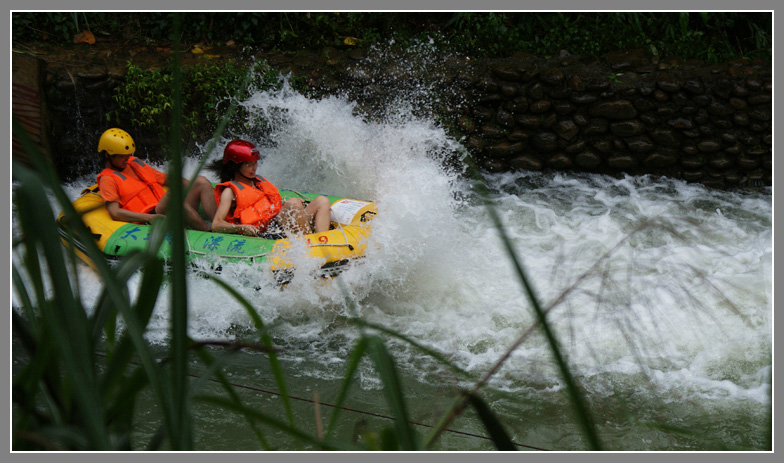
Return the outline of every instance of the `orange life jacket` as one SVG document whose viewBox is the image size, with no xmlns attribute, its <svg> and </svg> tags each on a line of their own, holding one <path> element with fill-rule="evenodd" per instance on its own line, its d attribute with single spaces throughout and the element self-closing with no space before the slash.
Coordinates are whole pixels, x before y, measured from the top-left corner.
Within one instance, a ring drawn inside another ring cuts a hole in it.
<svg viewBox="0 0 784 463">
<path fill-rule="evenodd" d="M 164 195 L 165 191 L 161 185 L 156 181 L 155 170 L 142 160 L 136 157 L 130 156 L 128 165 L 139 178 L 140 180 L 126 176 L 122 172 L 109 168 L 104 169 L 97 177 L 97 181 L 100 185 L 100 180 L 103 176 L 112 175 L 117 183 L 120 200 L 120 204 L 123 209 L 135 212 L 147 212 L 153 209 Z"/>
<path fill-rule="evenodd" d="M 214 189 L 216 204 L 220 205 L 220 196 L 226 187 L 231 188 L 235 196 L 235 208 L 227 213 L 226 221 L 230 223 L 243 224 L 250 224 L 262 231 L 279 212 L 282 205 L 282 198 L 277 188 L 264 178 L 255 177 L 254 182 L 255 188 L 237 181 L 231 181 L 218 184 Z"/>
</svg>

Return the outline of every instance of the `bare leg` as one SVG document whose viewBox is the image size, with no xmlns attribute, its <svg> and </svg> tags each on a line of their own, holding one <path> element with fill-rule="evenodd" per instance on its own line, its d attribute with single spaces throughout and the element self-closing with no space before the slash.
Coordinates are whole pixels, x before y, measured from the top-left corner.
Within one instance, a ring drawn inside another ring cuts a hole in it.
<svg viewBox="0 0 784 463">
<path fill-rule="evenodd" d="M 329 230 L 330 224 L 330 202 L 328 198 L 324 196 L 319 196 L 312 201 L 305 207 L 303 201 L 297 198 L 290 199 L 284 203 L 279 214 L 281 219 L 281 224 L 289 231 L 296 233 L 317 233 Z"/>
<path fill-rule="evenodd" d="M 210 221 L 213 219 L 217 210 L 217 206 L 212 185 L 210 181 L 204 176 L 198 176 L 194 181 L 186 197 L 185 202 L 198 212 L 199 204 L 203 207 L 205 213 Z"/>
<path fill-rule="evenodd" d="M 209 228 L 204 221 L 196 209 L 194 209 L 187 201 L 183 204 L 184 216 L 184 220 L 187 226 L 193 229 L 204 231 L 209 231 Z M 162 214 L 167 215 L 170 200 L 171 196 L 170 192 L 167 192 L 158 203 L 156 207 L 156 212 Z"/>
<path fill-rule="evenodd" d="M 313 222 L 314 233 L 318 233 L 329 230 L 330 224 L 330 209 L 331 205 L 329 199 L 324 196 L 319 196 L 309 203 L 305 209 L 305 213 Z"/>
<path fill-rule="evenodd" d="M 280 219 L 280 224 L 285 228 L 287 232 L 299 234 L 310 233 L 312 232 L 310 221 L 305 212 L 303 201 L 297 198 L 292 198 L 285 202 L 284 202 L 278 215 Z"/>
</svg>

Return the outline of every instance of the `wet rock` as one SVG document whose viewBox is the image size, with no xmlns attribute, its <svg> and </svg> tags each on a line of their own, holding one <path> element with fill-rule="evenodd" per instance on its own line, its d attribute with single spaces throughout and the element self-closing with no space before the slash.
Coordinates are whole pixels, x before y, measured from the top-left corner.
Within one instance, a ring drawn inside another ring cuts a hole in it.
<svg viewBox="0 0 784 463">
<path fill-rule="evenodd" d="M 678 135 L 678 133 L 673 130 L 668 129 L 659 127 L 661 128 L 656 128 L 649 132 L 650 137 L 655 142 L 660 145 L 667 146 L 673 148 L 680 145 L 680 138 Z"/>
<path fill-rule="evenodd" d="M 514 118 L 512 114 L 508 112 L 503 110 L 499 110 L 496 114 L 496 120 L 498 124 L 502 127 L 509 128 L 513 128 L 515 124 Z"/>
<path fill-rule="evenodd" d="M 705 140 L 698 143 L 697 147 L 700 152 L 707 153 L 714 153 L 721 150 L 721 143 L 714 140 Z"/>
<path fill-rule="evenodd" d="M 465 133 L 471 133 L 475 132 L 477 128 L 475 122 L 468 116 L 463 115 L 458 118 L 457 124 L 459 128 Z"/>
<path fill-rule="evenodd" d="M 509 157 L 522 151 L 525 145 L 523 142 L 512 143 L 504 141 L 500 143 L 489 146 L 486 151 L 488 154 L 494 157 Z"/>
<path fill-rule="evenodd" d="M 732 107 L 719 101 L 714 100 L 707 106 L 707 110 L 709 114 L 716 116 L 726 116 L 731 115 L 734 111 Z"/>
<path fill-rule="evenodd" d="M 480 154 L 484 149 L 485 144 L 484 141 L 481 137 L 477 136 L 471 136 L 466 140 L 466 144 L 469 149 Z"/>
<path fill-rule="evenodd" d="M 532 155 L 528 154 L 524 154 L 513 158 L 509 161 L 510 166 L 517 169 L 527 170 L 538 171 L 542 170 L 543 166 L 542 161 L 536 157 Z"/>
<path fill-rule="evenodd" d="M 617 136 L 622 137 L 628 137 L 638 135 L 645 132 L 645 126 L 638 120 L 628 120 L 626 121 L 614 122 L 610 124 L 610 128 L 611 132 Z"/>
<path fill-rule="evenodd" d="M 696 105 L 701 106 L 707 106 L 711 101 L 711 97 L 703 94 L 704 95 L 696 95 L 692 100 Z"/>
<path fill-rule="evenodd" d="M 506 103 L 506 108 L 514 113 L 525 113 L 528 109 L 528 101 L 526 97 L 522 96 L 519 96 L 512 99 Z"/>
<path fill-rule="evenodd" d="M 597 95 L 592 93 L 573 93 L 570 97 L 570 101 L 574 103 L 579 105 L 583 105 L 593 103 L 599 99 Z"/>
<path fill-rule="evenodd" d="M 643 49 L 634 49 L 632 50 L 617 50 L 606 53 L 605 58 L 612 68 L 612 69 L 620 71 L 625 70 L 630 70 L 637 67 L 649 65 L 650 63 L 650 58 L 647 52 Z"/>
<path fill-rule="evenodd" d="M 500 65 L 495 67 L 492 71 L 494 75 L 500 79 L 507 81 L 514 82 L 520 80 L 522 76 L 522 72 L 512 66 L 508 65 Z"/>
<path fill-rule="evenodd" d="M 721 118 L 712 118 L 711 120 L 715 126 L 721 129 L 728 129 L 732 128 L 732 124 L 729 120 Z"/>
<path fill-rule="evenodd" d="M 591 146 L 600 152 L 604 153 L 608 153 L 612 150 L 613 146 L 612 142 L 606 139 L 602 139 L 591 142 Z"/>
<path fill-rule="evenodd" d="M 577 114 L 573 116 L 572 120 L 579 126 L 583 126 L 587 125 L 589 121 L 584 115 L 580 114 Z"/>
<path fill-rule="evenodd" d="M 748 171 L 749 170 L 753 170 L 759 167 L 761 163 L 759 157 L 744 155 L 746 156 L 741 156 L 737 158 L 737 164 L 740 169 Z"/>
<path fill-rule="evenodd" d="M 725 186 L 724 177 L 711 177 L 709 178 L 703 178 L 700 182 L 704 186 L 708 188 L 719 189 L 723 189 Z"/>
<path fill-rule="evenodd" d="M 734 98 L 730 98 L 729 103 L 732 108 L 736 110 L 742 110 L 747 108 L 748 104 L 746 100 L 741 98 L 733 97 Z"/>
<path fill-rule="evenodd" d="M 598 155 L 592 151 L 583 151 L 576 155 L 574 160 L 576 165 L 588 169 L 592 169 L 596 168 L 602 164 L 602 158 Z"/>
<path fill-rule="evenodd" d="M 633 103 L 635 108 L 641 112 L 646 112 L 654 110 L 657 106 L 654 102 L 647 98 L 636 98 Z"/>
<path fill-rule="evenodd" d="M 654 150 L 655 146 L 648 137 L 644 136 L 637 137 L 633 137 L 629 139 L 625 140 L 627 148 L 634 153 L 646 153 L 650 152 Z"/>
<path fill-rule="evenodd" d="M 733 87 L 732 91 L 732 95 L 743 98 L 747 97 L 749 95 L 749 91 L 745 86 L 741 85 L 737 85 Z"/>
<path fill-rule="evenodd" d="M 654 91 L 653 95 L 655 100 L 659 102 L 664 102 L 669 101 L 669 95 L 664 91 L 660 89 L 658 89 Z"/>
<path fill-rule="evenodd" d="M 725 170 L 733 166 L 734 162 L 728 155 L 721 153 L 720 154 L 712 155 L 708 160 L 708 165 L 716 169 Z"/>
<path fill-rule="evenodd" d="M 555 169 L 565 170 L 573 168 L 573 162 L 571 158 L 567 155 L 563 153 L 557 153 L 547 159 L 547 165 Z"/>
<path fill-rule="evenodd" d="M 656 110 L 656 114 L 662 117 L 667 118 L 678 115 L 678 116 L 682 115 L 680 111 L 678 106 L 669 103 L 665 103 L 657 106 Z"/>
<path fill-rule="evenodd" d="M 650 154 L 645 158 L 644 163 L 646 166 L 654 168 L 662 168 L 671 166 L 676 165 L 678 161 L 678 157 L 673 153 L 659 152 L 655 152 Z"/>
<path fill-rule="evenodd" d="M 503 97 L 498 93 L 490 93 L 486 94 L 479 98 L 477 102 L 480 104 L 492 104 L 494 105 L 499 102 L 503 100 Z"/>
<path fill-rule="evenodd" d="M 507 165 L 502 160 L 495 158 L 489 158 L 484 160 L 483 166 L 487 171 L 492 172 L 503 172 L 507 170 Z"/>
<path fill-rule="evenodd" d="M 501 94 L 507 97 L 513 96 L 517 94 L 520 89 L 520 86 L 516 84 L 503 82 L 500 86 L 500 90 Z"/>
<path fill-rule="evenodd" d="M 524 127 L 531 129 L 536 129 L 541 125 L 542 117 L 532 114 L 523 114 L 519 115 L 515 115 L 515 119 L 518 124 Z"/>
<path fill-rule="evenodd" d="M 606 161 L 607 164 L 610 168 L 622 171 L 628 170 L 632 169 L 637 166 L 638 162 L 633 156 L 622 154 L 616 154 L 608 157 Z"/>
<path fill-rule="evenodd" d="M 574 92 L 581 92 L 585 90 L 585 84 L 579 76 L 575 75 L 568 79 L 567 84 L 568 89 Z"/>
<path fill-rule="evenodd" d="M 498 83 L 492 78 L 488 76 L 484 76 L 477 82 L 476 86 L 482 91 L 490 93 L 496 93 L 499 89 Z"/>
<path fill-rule="evenodd" d="M 531 135 L 531 134 L 525 131 L 521 130 L 518 129 L 511 132 L 507 137 L 510 141 L 525 141 L 529 139 Z"/>
<path fill-rule="evenodd" d="M 644 113 L 639 116 L 640 120 L 644 123 L 650 126 L 655 126 L 659 125 L 661 120 L 659 116 L 654 114 L 648 113 Z"/>
<path fill-rule="evenodd" d="M 559 137 L 565 140 L 571 140 L 580 131 L 576 125 L 573 121 L 568 120 L 566 121 L 562 121 L 555 125 L 555 131 Z"/>
<path fill-rule="evenodd" d="M 760 79 L 758 77 L 754 76 L 749 76 L 748 78 L 747 76 L 745 83 L 748 88 L 752 91 L 758 91 L 762 89 L 762 83 Z"/>
<path fill-rule="evenodd" d="M 771 121 L 771 114 L 768 108 L 756 108 L 750 112 L 749 115 L 750 118 L 759 121 Z"/>
<path fill-rule="evenodd" d="M 536 100 L 542 100 L 545 96 L 545 92 L 543 86 L 538 83 L 533 84 L 528 90 L 528 95 L 531 99 Z"/>
<path fill-rule="evenodd" d="M 505 131 L 501 128 L 497 126 L 493 125 L 483 125 L 481 128 L 481 132 L 486 138 L 491 139 L 496 139 L 504 137 Z"/>
<path fill-rule="evenodd" d="M 543 152 L 550 152 L 555 151 L 558 147 L 558 138 L 556 134 L 551 132 L 540 132 L 542 133 L 535 134 L 532 138 L 533 145 L 539 150 Z"/>
<path fill-rule="evenodd" d="M 741 175 L 735 172 L 728 172 L 724 174 L 724 178 L 725 182 L 729 185 L 736 185 L 740 183 L 742 179 Z"/>
<path fill-rule="evenodd" d="M 573 154 L 578 153 L 584 151 L 584 150 L 586 146 L 586 142 L 583 140 L 579 140 L 574 143 L 569 145 L 564 148 L 564 151 L 568 154 Z"/>
<path fill-rule="evenodd" d="M 744 112 L 740 112 L 742 113 L 737 113 L 733 115 L 733 120 L 735 124 L 742 127 L 747 126 L 749 125 L 750 121 L 749 115 Z"/>
<path fill-rule="evenodd" d="M 684 83 L 683 88 L 692 94 L 703 94 L 704 88 L 702 82 L 697 78 L 692 78 L 694 79 L 689 79 Z"/>
<path fill-rule="evenodd" d="M 562 116 L 569 114 L 575 111 L 577 109 L 572 104 L 567 101 L 559 100 L 554 102 L 552 106 L 556 113 Z"/>
<path fill-rule="evenodd" d="M 536 114 L 543 113 L 547 111 L 551 108 L 552 104 L 549 100 L 539 100 L 532 102 L 529 106 L 529 111 Z"/>
<path fill-rule="evenodd" d="M 555 85 L 559 84 L 564 81 L 564 73 L 561 69 L 555 68 L 549 68 L 542 72 L 539 77 L 543 82 L 549 85 Z"/>
<path fill-rule="evenodd" d="M 682 173 L 682 177 L 685 181 L 690 182 L 696 182 L 702 179 L 704 175 L 702 171 L 683 171 Z"/>
<path fill-rule="evenodd" d="M 483 122 L 487 121 L 491 119 L 493 115 L 493 111 L 486 107 L 478 106 L 473 109 L 473 114 L 479 121 Z"/>
<path fill-rule="evenodd" d="M 599 117 L 611 119 L 628 119 L 636 117 L 637 111 L 632 103 L 627 100 L 617 100 L 615 101 L 603 102 L 592 105 L 589 110 L 590 115 L 594 117 Z"/>
<path fill-rule="evenodd" d="M 698 154 L 700 153 L 695 144 L 684 144 L 681 146 L 681 150 L 688 155 L 693 155 Z"/>
<path fill-rule="evenodd" d="M 692 120 L 688 118 L 676 118 L 668 121 L 667 124 L 671 127 L 678 129 L 690 129 L 694 127 L 694 124 Z"/>
<path fill-rule="evenodd" d="M 609 125 L 607 121 L 603 119 L 591 119 L 585 126 L 582 130 L 583 135 L 598 135 L 606 133 Z"/>
<path fill-rule="evenodd" d="M 733 144 L 737 143 L 738 139 L 737 135 L 735 133 L 729 132 L 725 132 L 720 135 L 720 136 L 722 143 L 729 144 Z"/>
</svg>

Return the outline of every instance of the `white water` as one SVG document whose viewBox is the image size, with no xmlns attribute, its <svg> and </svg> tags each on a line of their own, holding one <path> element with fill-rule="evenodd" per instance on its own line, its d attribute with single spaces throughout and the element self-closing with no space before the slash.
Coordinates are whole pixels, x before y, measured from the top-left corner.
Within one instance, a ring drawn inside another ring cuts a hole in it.
<svg viewBox="0 0 784 463">
<path fill-rule="evenodd" d="M 593 175 L 518 173 L 487 176 L 494 204 L 544 308 L 568 294 L 548 315 L 571 367 L 587 393 L 614 449 L 635 449 L 711 446 L 714 440 L 736 445 L 764 446 L 770 391 L 770 361 L 772 338 L 772 194 L 711 191 L 675 180 L 643 178 L 615 179 Z M 454 362 L 480 379 L 537 320 L 488 213 L 458 174 L 442 168 L 444 158 L 463 154 L 463 148 L 430 120 L 414 117 L 403 107 L 380 122 L 363 121 L 352 102 L 339 98 L 312 101 L 286 90 L 278 94 L 255 94 L 244 105 L 272 120 L 274 148 L 266 145 L 258 173 L 281 187 L 378 201 L 379 210 L 366 259 L 333 281 L 314 280 L 301 271 L 283 291 L 274 286 L 272 276 L 243 265 L 226 265 L 220 277 L 233 282 L 268 324 L 297 383 L 339 382 L 359 331 L 345 320 L 352 313 L 339 283 L 349 291 L 364 320 L 384 325 L 448 356 Z M 499 415 L 537 430 L 511 431 L 519 442 L 550 448 L 582 448 L 560 424 L 571 416 L 559 390 L 563 385 L 544 337 L 534 329 L 491 380 L 492 390 L 507 391 L 530 405 L 509 404 L 502 393 L 495 406 Z M 195 274 L 189 279 L 190 332 L 197 339 L 238 339 L 251 335 L 252 323 L 242 307 L 212 283 Z M 397 340 L 388 342 L 412 390 L 471 385 L 457 380 L 438 363 Z M 686 427 L 698 434 L 711 427 L 706 443 L 660 441 L 656 431 L 627 430 L 626 409 L 640 420 Z M 168 291 L 164 287 L 148 338 L 156 344 L 166 344 Z M 86 265 L 80 270 L 81 291 L 88 307 L 101 289 Z M 363 391 L 376 391 L 380 384 L 368 363 L 363 369 L 360 384 Z M 251 369 L 236 382 L 273 385 Z M 87 177 L 65 187 L 73 198 L 94 179 Z M 541 416 L 541 407 L 553 410 L 554 416 Z M 191 159 L 185 169 L 191 174 L 197 163 Z M 128 283 L 132 291 L 138 286 L 138 276 Z"/>
</svg>

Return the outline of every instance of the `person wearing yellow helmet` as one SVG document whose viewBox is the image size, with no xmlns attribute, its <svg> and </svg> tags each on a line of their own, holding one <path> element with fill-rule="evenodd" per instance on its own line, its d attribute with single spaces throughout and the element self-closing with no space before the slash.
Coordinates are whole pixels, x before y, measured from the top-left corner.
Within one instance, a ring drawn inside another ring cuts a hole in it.
<svg viewBox="0 0 784 463">
<path fill-rule="evenodd" d="M 164 216 L 168 210 L 170 194 L 162 187 L 168 185 L 168 178 L 166 174 L 155 169 L 139 158 L 132 156 L 137 151 L 133 139 L 124 129 L 112 128 L 105 131 L 99 139 L 98 150 L 104 161 L 104 169 L 97 175 L 97 184 L 111 218 L 118 221 L 148 223 L 155 218 Z M 217 209 L 211 182 L 205 176 L 198 176 L 194 181 L 185 199 L 184 207 L 186 224 L 191 228 L 204 231 L 211 230 L 198 211 L 200 204 L 211 221 Z M 184 189 L 189 186 L 188 180 L 182 179 Z"/>
</svg>

